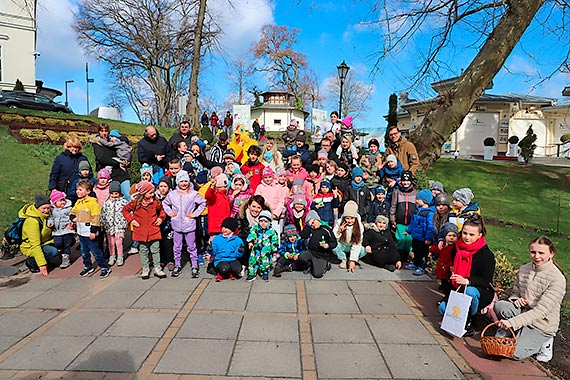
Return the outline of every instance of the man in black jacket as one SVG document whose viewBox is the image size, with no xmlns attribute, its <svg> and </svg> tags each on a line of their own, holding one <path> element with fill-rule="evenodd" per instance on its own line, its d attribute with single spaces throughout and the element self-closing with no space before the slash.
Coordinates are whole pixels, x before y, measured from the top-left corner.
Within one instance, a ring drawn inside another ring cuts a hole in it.
<svg viewBox="0 0 570 380">
<path fill-rule="evenodd" d="M 329 259 L 335 257 L 333 250 L 337 245 L 337 241 L 331 228 L 327 225 L 321 222 L 320 218 L 316 211 L 312 210 L 307 215 L 306 220 L 307 224 L 303 229 L 300 235 L 302 239 L 308 239 L 308 250 L 300 254 L 298 259 L 301 263 L 312 267 L 312 275 L 316 278 L 322 278 L 325 272 L 330 269 Z"/>
<path fill-rule="evenodd" d="M 140 163 L 142 164 L 146 163 L 153 166 L 157 166 L 163 169 L 168 169 L 168 163 L 172 157 L 172 150 L 170 145 L 164 137 L 160 136 L 157 130 L 152 126 L 148 126 L 145 130 L 144 137 L 138 142 L 137 149 L 137 156 Z"/>
</svg>

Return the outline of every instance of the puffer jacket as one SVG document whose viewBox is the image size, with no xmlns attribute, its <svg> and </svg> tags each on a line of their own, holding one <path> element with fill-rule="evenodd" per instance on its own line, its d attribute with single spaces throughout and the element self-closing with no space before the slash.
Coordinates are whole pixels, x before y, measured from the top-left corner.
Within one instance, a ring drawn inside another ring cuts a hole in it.
<svg viewBox="0 0 570 380">
<path fill-rule="evenodd" d="M 412 239 L 422 241 L 422 242 L 426 240 L 433 241 L 434 237 L 434 231 L 433 216 L 435 212 L 435 206 L 431 206 L 427 207 L 416 207 L 416 210 L 412 216 L 411 222 L 408 226 L 408 233 L 412 235 Z"/>
<path fill-rule="evenodd" d="M 233 235 L 226 238 L 221 234 L 217 234 L 212 241 L 212 249 L 211 253 L 214 259 L 214 266 L 216 266 L 221 262 L 229 262 L 237 260 L 243 256 L 244 250 L 244 245 L 243 241 L 239 236 Z"/>
<path fill-rule="evenodd" d="M 76 154 L 72 154 L 69 150 L 65 150 L 55 158 L 50 174 L 48 188 L 50 190 L 57 189 L 64 192 L 69 196 L 70 190 L 74 190 L 76 189 L 71 187 L 72 184 L 78 176 L 78 166 L 80 161 L 86 161 L 87 157 L 80 152 Z"/>
<path fill-rule="evenodd" d="M 284 216 L 285 210 L 285 201 L 289 194 L 289 190 L 287 187 L 281 186 L 275 183 L 272 185 L 267 185 L 263 182 L 256 188 L 255 194 L 263 196 L 266 202 L 272 210 L 273 214 L 279 217 Z"/>
<path fill-rule="evenodd" d="M 54 206 L 51 207 L 51 214 L 47 220 L 48 224 L 53 225 L 52 230 L 52 236 L 61 236 L 67 234 L 73 234 L 76 232 L 72 229 L 67 228 L 70 222 L 70 213 L 73 206 L 70 200 L 66 199 L 66 205 L 62 208 L 58 208 Z"/>
<path fill-rule="evenodd" d="M 171 191 L 162 202 L 164 210 L 171 218 L 171 224 L 173 232 L 188 233 L 196 230 L 196 219 L 203 211 L 206 207 L 206 200 L 199 195 L 193 188 L 193 184 L 190 184 L 189 192 L 177 190 Z M 185 216 L 190 213 L 192 213 L 196 216 L 192 218 Z M 171 216 L 175 211 L 177 216 Z"/>
<path fill-rule="evenodd" d="M 162 204 L 159 200 L 155 199 L 149 205 L 136 208 L 136 200 L 132 200 L 123 208 L 122 213 L 129 224 L 135 219 L 140 225 L 139 227 L 133 227 L 132 239 L 141 242 L 149 242 L 162 239 L 160 227 L 154 224 L 158 217 L 164 221 L 166 217 Z"/>
<path fill-rule="evenodd" d="M 412 188 L 407 191 L 403 191 L 399 188 L 394 191 L 392 197 L 390 209 L 390 222 L 403 225 L 408 225 L 415 210 L 416 206 L 416 200 L 417 190 Z"/>
<path fill-rule="evenodd" d="M 48 215 L 45 215 L 39 212 L 33 204 L 28 204 L 18 211 L 18 217 L 27 219 L 23 222 L 22 231 L 22 242 L 20 246 L 21 253 L 26 256 L 34 258 L 38 266 L 44 266 L 48 264 L 43 253 L 42 247 L 49 244 L 53 244 L 52 230 L 47 225 L 47 221 Z"/>
</svg>

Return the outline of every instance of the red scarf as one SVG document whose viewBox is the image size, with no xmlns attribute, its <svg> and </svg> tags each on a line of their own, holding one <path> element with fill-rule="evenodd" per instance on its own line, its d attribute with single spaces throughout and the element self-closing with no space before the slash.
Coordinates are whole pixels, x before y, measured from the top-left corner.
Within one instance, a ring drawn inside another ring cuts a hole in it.
<svg viewBox="0 0 570 380">
<path fill-rule="evenodd" d="M 456 252 L 453 264 L 453 274 L 458 274 L 465 278 L 469 278 L 470 276 L 472 264 L 472 257 L 482 248 L 486 245 L 486 241 L 484 237 L 481 237 L 475 242 L 471 244 L 467 244 L 461 239 L 458 240 L 456 244 Z M 456 282 L 452 280 L 453 285 L 456 289 L 460 286 Z"/>
</svg>

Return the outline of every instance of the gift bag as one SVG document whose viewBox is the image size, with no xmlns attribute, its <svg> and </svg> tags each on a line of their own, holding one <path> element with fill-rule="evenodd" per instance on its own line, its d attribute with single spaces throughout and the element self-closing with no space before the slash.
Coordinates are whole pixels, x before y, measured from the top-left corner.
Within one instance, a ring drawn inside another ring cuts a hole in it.
<svg viewBox="0 0 570 380">
<path fill-rule="evenodd" d="M 446 307 L 441 326 L 442 329 L 457 337 L 461 337 L 466 333 L 465 327 L 471 303 L 472 297 L 457 291 L 451 291 Z"/>
</svg>

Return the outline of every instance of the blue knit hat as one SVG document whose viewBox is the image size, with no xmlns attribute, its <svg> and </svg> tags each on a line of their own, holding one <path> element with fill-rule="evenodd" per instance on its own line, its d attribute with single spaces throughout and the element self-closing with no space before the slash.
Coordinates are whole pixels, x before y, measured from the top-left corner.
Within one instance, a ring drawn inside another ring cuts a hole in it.
<svg viewBox="0 0 570 380">
<path fill-rule="evenodd" d="M 431 191 L 426 189 L 419 191 L 416 196 L 418 198 L 428 205 L 432 202 L 433 198 L 433 195 Z"/>
<path fill-rule="evenodd" d="M 363 171 L 360 167 L 356 167 L 352 169 L 352 178 L 358 177 L 362 177 L 363 175 Z"/>
</svg>

